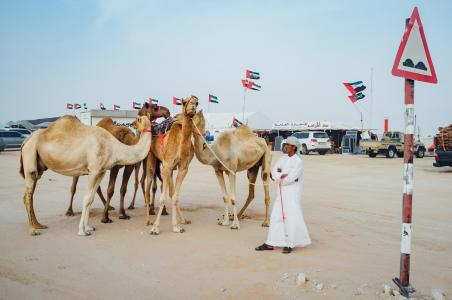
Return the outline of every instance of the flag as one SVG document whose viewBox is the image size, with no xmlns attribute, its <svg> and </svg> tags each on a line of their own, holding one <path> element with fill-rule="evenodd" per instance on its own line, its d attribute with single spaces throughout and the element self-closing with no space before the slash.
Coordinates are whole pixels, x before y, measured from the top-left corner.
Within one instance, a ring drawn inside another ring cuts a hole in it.
<svg viewBox="0 0 452 300">
<path fill-rule="evenodd" d="M 232 122 L 232 126 L 237 128 L 238 127 L 242 125 L 243 125 L 243 123 L 237 119 L 236 118 L 234 115 Z"/>
<path fill-rule="evenodd" d="M 102 110 L 106 110 L 106 109 L 102 102 L 100 102 L 100 109 Z"/>
<path fill-rule="evenodd" d="M 115 111 L 120 109 L 120 106 L 115 104 L 114 105 L 114 109 Z"/>
<path fill-rule="evenodd" d="M 246 78 L 250 79 L 254 79 L 256 80 L 260 79 L 260 74 L 258 72 L 254 72 L 249 70 L 246 70 Z"/>
<path fill-rule="evenodd" d="M 366 86 L 362 84 L 364 83 L 361 81 L 355 81 L 357 82 L 347 83 L 343 83 L 343 84 L 347 89 L 353 95 L 366 89 Z"/>
<path fill-rule="evenodd" d="M 85 103 L 83 103 L 84 109 L 87 110 L 88 108 L 87 109 L 87 104 Z"/>
<path fill-rule="evenodd" d="M 67 103 L 66 108 L 67 109 L 73 109 L 73 104 Z"/>
<path fill-rule="evenodd" d="M 81 105 L 77 103 L 74 104 L 74 109 L 80 109 L 81 107 Z"/>
<path fill-rule="evenodd" d="M 217 103 L 219 103 L 218 98 L 219 97 L 209 94 L 209 97 L 208 102 Z"/>
<path fill-rule="evenodd" d="M 133 101 L 133 109 L 140 109 L 141 108 L 141 104 L 137 102 Z"/>
<path fill-rule="evenodd" d="M 253 90 L 260 91 L 261 87 L 262 86 L 255 84 L 257 83 L 251 82 L 252 83 L 251 87 L 248 87 Z"/>
<path fill-rule="evenodd" d="M 181 99 L 174 97 L 173 98 L 173 104 L 176 105 L 182 105 L 182 103 Z"/>
<path fill-rule="evenodd" d="M 359 100 L 363 99 L 365 96 L 364 94 L 360 93 L 356 93 L 355 95 L 349 96 L 348 97 L 352 103 L 354 103 L 358 101 Z"/>
<path fill-rule="evenodd" d="M 152 104 L 158 104 L 159 100 L 157 99 L 149 98 L 149 103 Z"/>
</svg>

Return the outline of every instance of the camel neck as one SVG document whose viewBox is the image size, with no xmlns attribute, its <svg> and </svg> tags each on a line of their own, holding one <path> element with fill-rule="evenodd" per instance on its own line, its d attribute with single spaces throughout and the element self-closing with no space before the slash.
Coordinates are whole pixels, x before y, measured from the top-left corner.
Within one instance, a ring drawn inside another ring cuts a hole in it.
<svg viewBox="0 0 452 300">
<path fill-rule="evenodd" d="M 199 134 L 195 134 L 194 137 L 195 143 L 194 141 L 194 146 L 195 154 L 197 158 L 202 164 L 211 165 L 212 165 L 217 161 L 215 157 L 208 147 L 204 145 L 206 143 L 203 139 Z"/>
<path fill-rule="evenodd" d="M 146 157 L 150 149 L 151 143 L 151 132 L 146 132 L 142 133 L 138 132 L 137 135 L 139 139 L 137 144 L 130 146 L 125 145 L 120 143 L 119 148 L 117 152 L 117 159 L 118 157 L 117 164 L 120 165 L 131 165 L 141 161 Z"/>
</svg>

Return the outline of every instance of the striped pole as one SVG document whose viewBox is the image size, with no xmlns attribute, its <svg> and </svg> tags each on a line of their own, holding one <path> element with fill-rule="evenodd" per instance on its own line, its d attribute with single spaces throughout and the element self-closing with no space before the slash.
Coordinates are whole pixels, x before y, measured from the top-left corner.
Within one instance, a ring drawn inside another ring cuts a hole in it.
<svg viewBox="0 0 452 300">
<path fill-rule="evenodd" d="M 414 80 L 409 79 L 405 79 L 405 126 L 404 149 L 404 162 L 403 185 L 402 227 L 401 234 L 400 274 L 400 278 L 394 278 L 393 281 L 398 286 L 402 296 L 409 297 L 409 294 L 414 292 L 416 290 L 409 284 L 410 268 L 411 240 L 412 238 L 412 211 L 413 189 L 413 165 L 413 148 L 415 119 L 414 110 Z"/>
</svg>

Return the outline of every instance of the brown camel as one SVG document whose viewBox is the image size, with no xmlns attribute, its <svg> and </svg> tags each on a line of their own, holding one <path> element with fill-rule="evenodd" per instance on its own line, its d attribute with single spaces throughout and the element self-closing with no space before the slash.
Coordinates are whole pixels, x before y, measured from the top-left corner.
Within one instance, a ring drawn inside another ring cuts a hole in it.
<svg viewBox="0 0 452 300">
<path fill-rule="evenodd" d="M 111 118 L 104 118 L 96 125 L 107 130 L 117 139 L 124 144 L 129 145 L 133 145 L 137 143 L 139 139 L 128 127 L 122 126 L 116 126 Z M 135 170 L 135 187 L 132 202 L 128 209 L 134 209 L 133 203 L 134 204 L 138 188 L 138 175 L 140 167 L 140 163 L 124 167 L 122 182 L 120 192 L 120 219 L 128 219 L 130 218 L 125 212 L 123 204 L 124 204 L 124 197 L 127 191 L 127 185 L 132 172 Z M 142 107 L 138 112 L 138 116 L 146 116 L 152 120 L 161 117 L 167 118 L 170 116 L 170 112 L 168 108 L 154 104 L 144 103 Z M 107 191 L 107 198 L 110 200 L 114 193 L 114 189 L 116 180 L 119 170 L 122 166 L 115 166 L 110 171 L 109 185 Z M 66 216 L 74 216 L 72 206 L 78 180 L 78 176 L 72 178 L 71 194 L 70 205 L 66 212 Z M 105 208 L 106 202 L 100 187 L 98 187 L 97 192 Z M 113 222 L 108 218 L 108 214 L 104 215 L 102 222 L 107 223 Z M 153 189 L 153 195 L 155 198 L 156 185 Z M 112 210 L 115 209 L 109 205 L 107 209 Z M 142 183 L 143 194 L 144 196 L 144 183 Z M 143 176 L 146 174 L 143 171 Z"/>
<path fill-rule="evenodd" d="M 147 156 L 151 143 L 150 122 L 147 117 L 137 117 L 135 122 L 137 129 L 141 134 L 140 140 L 136 145 L 130 146 L 125 145 L 118 141 L 106 130 L 97 126 L 93 127 L 82 124 L 78 119 L 72 116 L 64 116 L 55 121 L 49 128 L 35 132 L 24 141 L 21 148 L 20 165 L 20 173 L 25 180 L 25 193 L 23 199 L 28 215 L 29 223 L 28 228 L 31 235 L 39 234 L 38 229 L 48 228 L 39 223 L 36 218 L 33 207 L 33 196 L 37 181 L 42 175 L 45 170 L 50 169 L 55 172 L 67 176 L 75 176 L 88 175 L 88 190 L 84 198 L 78 234 L 83 235 L 90 235 L 93 230 L 88 224 L 90 208 L 96 191 L 106 171 L 117 165 L 132 165 L 143 160 Z"/>
<path fill-rule="evenodd" d="M 156 159 L 160 160 L 162 168 L 161 172 L 163 183 L 163 187 L 159 199 L 159 208 L 156 220 L 150 232 L 152 234 L 160 234 L 159 226 L 165 199 L 171 198 L 172 204 L 172 220 L 173 232 L 180 233 L 185 232 L 179 223 L 186 224 L 190 223 L 182 214 L 179 205 L 179 193 L 181 185 L 188 171 L 188 167 L 194 155 L 193 145 L 191 139 L 193 128 L 192 117 L 195 115 L 198 102 L 197 98 L 192 96 L 182 100 L 183 110 L 181 117 L 180 124 L 176 123 L 172 126 L 165 136 L 154 137 L 147 159 L 147 181 L 145 197 L 146 209 L 146 225 L 151 224 L 149 209 L 150 195 L 150 189 L 154 176 L 156 165 Z M 172 172 L 177 167 L 178 171 L 175 184 L 173 187 Z"/>
<path fill-rule="evenodd" d="M 260 166 L 262 169 L 261 174 L 264 186 L 266 212 L 262 226 L 269 226 L 269 216 L 268 216 L 270 200 L 268 187 L 270 174 L 271 162 L 271 151 L 267 145 L 265 139 L 257 137 L 248 126 L 242 125 L 235 130 L 223 132 L 209 148 L 204 139 L 205 133 L 205 120 L 201 109 L 193 118 L 194 126 L 195 124 L 194 145 L 195 155 L 200 162 L 213 167 L 220 186 L 224 202 L 224 211 L 223 220 L 219 220 L 219 225 L 225 226 L 229 225 L 229 200 L 230 198 L 233 210 L 233 222 L 230 229 L 239 229 L 240 225 L 239 220 L 248 206 L 254 198 L 255 183 L 257 178 Z M 249 182 L 249 193 L 245 204 L 237 216 L 236 205 L 236 173 L 247 170 L 247 175 Z M 228 194 L 225 185 L 224 172 L 229 176 L 229 196 Z M 219 161 L 223 162 L 224 166 Z"/>
</svg>

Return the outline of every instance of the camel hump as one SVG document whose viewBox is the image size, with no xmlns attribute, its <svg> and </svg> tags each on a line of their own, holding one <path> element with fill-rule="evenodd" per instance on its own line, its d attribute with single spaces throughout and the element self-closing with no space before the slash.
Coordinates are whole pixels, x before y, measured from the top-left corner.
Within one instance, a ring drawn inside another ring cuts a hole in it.
<svg viewBox="0 0 452 300">
<path fill-rule="evenodd" d="M 254 136 L 254 134 L 250 127 L 246 125 L 241 125 L 235 130 L 235 134 L 239 136 Z"/>
<path fill-rule="evenodd" d="M 96 126 L 101 127 L 107 129 L 109 127 L 114 125 L 112 118 L 108 117 L 105 117 L 101 119 L 96 125 Z"/>
</svg>

